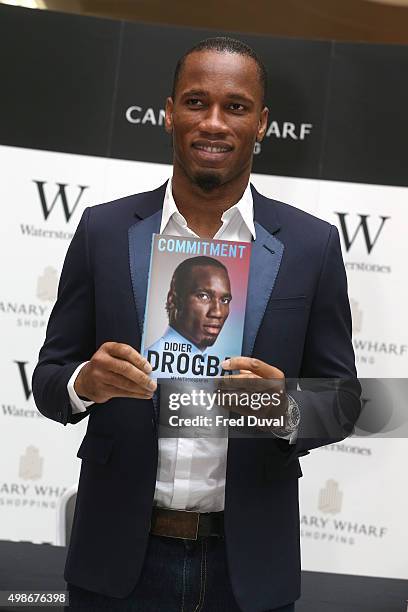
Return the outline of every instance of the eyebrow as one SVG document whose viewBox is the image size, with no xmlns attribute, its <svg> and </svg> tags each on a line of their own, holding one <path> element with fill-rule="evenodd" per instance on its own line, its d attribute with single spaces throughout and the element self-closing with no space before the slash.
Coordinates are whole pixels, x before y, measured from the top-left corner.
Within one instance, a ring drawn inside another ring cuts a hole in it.
<svg viewBox="0 0 408 612">
<path fill-rule="evenodd" d="M 214 295 L 215 292 L 213 290 L 202 287 L 198 287 L 200 288 L 195 289 L 193 293 L 195 293 L 204 292 L 209 294 Z M 222 294 L 222 297 L 231 297 L 232 299 L 232 296 L 230 292 L 224 292 L 226 293 Z"/>
<path fill-rule="evenodd" d="M 227 95 L 227 98 L 233 100 L 240 101 L 244 101 L 249 104 L 253 104 L 254 103 L 253 99 L 249 98 L 243 94 L 236 93 L 232 93 Z"/>
<path fill-rule="evenodd" d="M 235 93 L 230 93 L 226 95 L 226 98 L 230 100 L 241 101 L 245 102 L 248 104 L 254 104 L 254 99 L 248 98 L 245 94 Z M 182 93 L 182 98 L 193 96 L 204 97 L 209 95 L 208 91 L 196 89 L 192 89 Z"/>
<path fill-rule="evenodd" d="M 204 90 L 199 90 L 193 89 L 182 93 L 182 97 L 193 96 L 204 96 L 209 95 L 207 94 L 209 93 Z"/>
</svg>

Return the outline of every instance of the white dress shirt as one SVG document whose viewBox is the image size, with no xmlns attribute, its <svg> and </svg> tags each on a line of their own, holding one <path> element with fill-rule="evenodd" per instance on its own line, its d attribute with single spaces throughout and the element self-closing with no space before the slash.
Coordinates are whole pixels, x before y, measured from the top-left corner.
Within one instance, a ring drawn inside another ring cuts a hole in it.
<svg viewBox="0 0 408 612">
<path fill-rule="evenodd" d="M 155 495 L 155 505 L 167 508 L 209 512 L 224 510 L 226 466 L 227 460 L 228 437 L 222 438 L 158 438 L 159 451 Z M 253 217 L 253 200 L 249 183 L 241 199 L 233 206 L 224 212 L 221 218 L 222 225 L 213 238 L 234 241 L 248 242 L 256 238 Z M 171 180 L 169 180 L 164 199 L 160 233 L 188 237 L 198 237 L 188 226 L 186 220 L 179 212 L 173 197 Z M 82 401 L 77 395 L 74 389 L 74 382 L 80 370 L 85 364 L 81 364 L 74 372 L 68 384 L 68 390 L 73 413 L 84 411 L 92 402 Z M 294 437 L 284 436 L 292 442 Z"/>
</svg>

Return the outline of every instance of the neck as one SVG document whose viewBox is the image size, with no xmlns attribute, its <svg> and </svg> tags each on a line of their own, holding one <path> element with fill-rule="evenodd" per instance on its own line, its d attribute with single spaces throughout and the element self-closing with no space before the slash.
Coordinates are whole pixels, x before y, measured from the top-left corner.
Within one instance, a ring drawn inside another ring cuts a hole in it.
<svg viewBox="0 0 408 612">
<path fill-rule="evenodd" d="M 178 326 L 177 322 L 173 320 L 169 323 L 172 328 L 181 336 L 191 343 L 202 352 L 205 350 L 206 346 L 203 346 L 194 342 L 182 328 Z"/>
<path fill-rule="evenodd" d="M 232 181 L 219 186 L 207 192 L 201 189 L 175 165 L 172 180 L 172 193 L 178 209 L 186 220 L 189 227 L 201 238 L 212 238 L 222 225 L 221 217 L 225 211 L 234 205 L 241 199 L 249 180 L 249 170 Z"/>
</svg>

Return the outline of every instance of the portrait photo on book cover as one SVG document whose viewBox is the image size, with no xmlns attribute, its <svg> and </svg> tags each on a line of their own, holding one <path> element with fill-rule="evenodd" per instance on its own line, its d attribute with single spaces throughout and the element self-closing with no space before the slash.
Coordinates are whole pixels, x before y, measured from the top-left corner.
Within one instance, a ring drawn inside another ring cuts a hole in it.
<svg viewBox="0 0 408 612">
<path fill-rule="evenodd" d="M 241 353 L 250 260 L 251 243 L 181 237 L 153 234 L 142 349 L 143 354 L 151 364 L 153 369 L 152 375 L 158 378 L 198 377 L 210 377 L 222 374 L 220 364 L 224 359 Z"/>
</svg>

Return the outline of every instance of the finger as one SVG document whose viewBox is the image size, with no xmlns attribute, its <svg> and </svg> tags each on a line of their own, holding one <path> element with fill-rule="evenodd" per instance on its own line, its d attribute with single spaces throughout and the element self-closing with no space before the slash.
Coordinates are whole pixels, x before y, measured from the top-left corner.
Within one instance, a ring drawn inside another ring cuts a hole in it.
<svg viewBox="0 0 408 612">
<path fill-rule="evenodd" d="M 126 361 L 130 363 L 137 368 L 145 372 L 146 373 L 150 373 L 152 370 L 150 363 L 135 349 L 129 345 L 122 343 L 112 342 L 108 342 L 103 345 L 107 353 L 113 357 Z"/>
<path fill-rule="evenodd" d="M 150 391 L 155 391 L 157 387 L 157 383 L 139 369 L 127 361 L 121 360 L 123 359 L 109 358 L 106 369 L 113 373 L 123 377 L 143 388 Z"/>
<path fill-rule="evenodd" d="M 119 390 L 128 392 L 133 393 L 152 394 L 155 390 L 157 386 L 155 382 L 148 378 L 148 385 L 146 386 L 141 385 L 126 377 L 112 372 L 105 372 L 101 375 L 102 377 L 103 383 L 116 388 Z M 154 386 L 150 384 L 154 382 Z"/>
<path fill-rule="evenodd" d="M 250 372 L 241 373 L 241 371 L 239 374 L 225 375 L 223 377 L 224 381 L 225 379 L 229 380 L 234 379 L 234 380 L 239 379 L 247 379 L 252 378 L 250 379 L 258 378 L 256 379 L 261 379 L 263 378 L 259 376 Z"/>
<path fill-rule="evenodd" d="M 222 362 L 221 365 L 223 369 L 235 371 L 236 370 L 247 370 L 257 375 L 262 378 L 266 378 L 270 379 L 277 378 L 284 378 L 284 375 L 282 371 L 275 367 L 255 358 L 245 357 L 240 356 L 238 357 L 233 357 Z"/>
<path fill-rule="evenodd" d="M 149 400 L 152 399 L 152 394 L 146 394 L 142 392 L 132 392 L 121 389 L 111 385 L 105 385 L 105 391 L 109 394 L 110 398 L 126 398 L 141 399 L 145 399 Z"/>
<path fill-rule="evenodd" d="M 239 370 L 239 374 L 225 374 L 221 377 L 226 379 L 229 378 L 235 378 L 247 375 L 251 377 L 263 378 L 255 374 L 249 370 Z"/>
<path fill-rule="evenodd" d="M 240 372 L 238 376 L 240 377 L 257 378 L 263 378 L 257 374 L 255 374 L 249 370 L 241 370 L 238 372 Z"/>
</svg>

